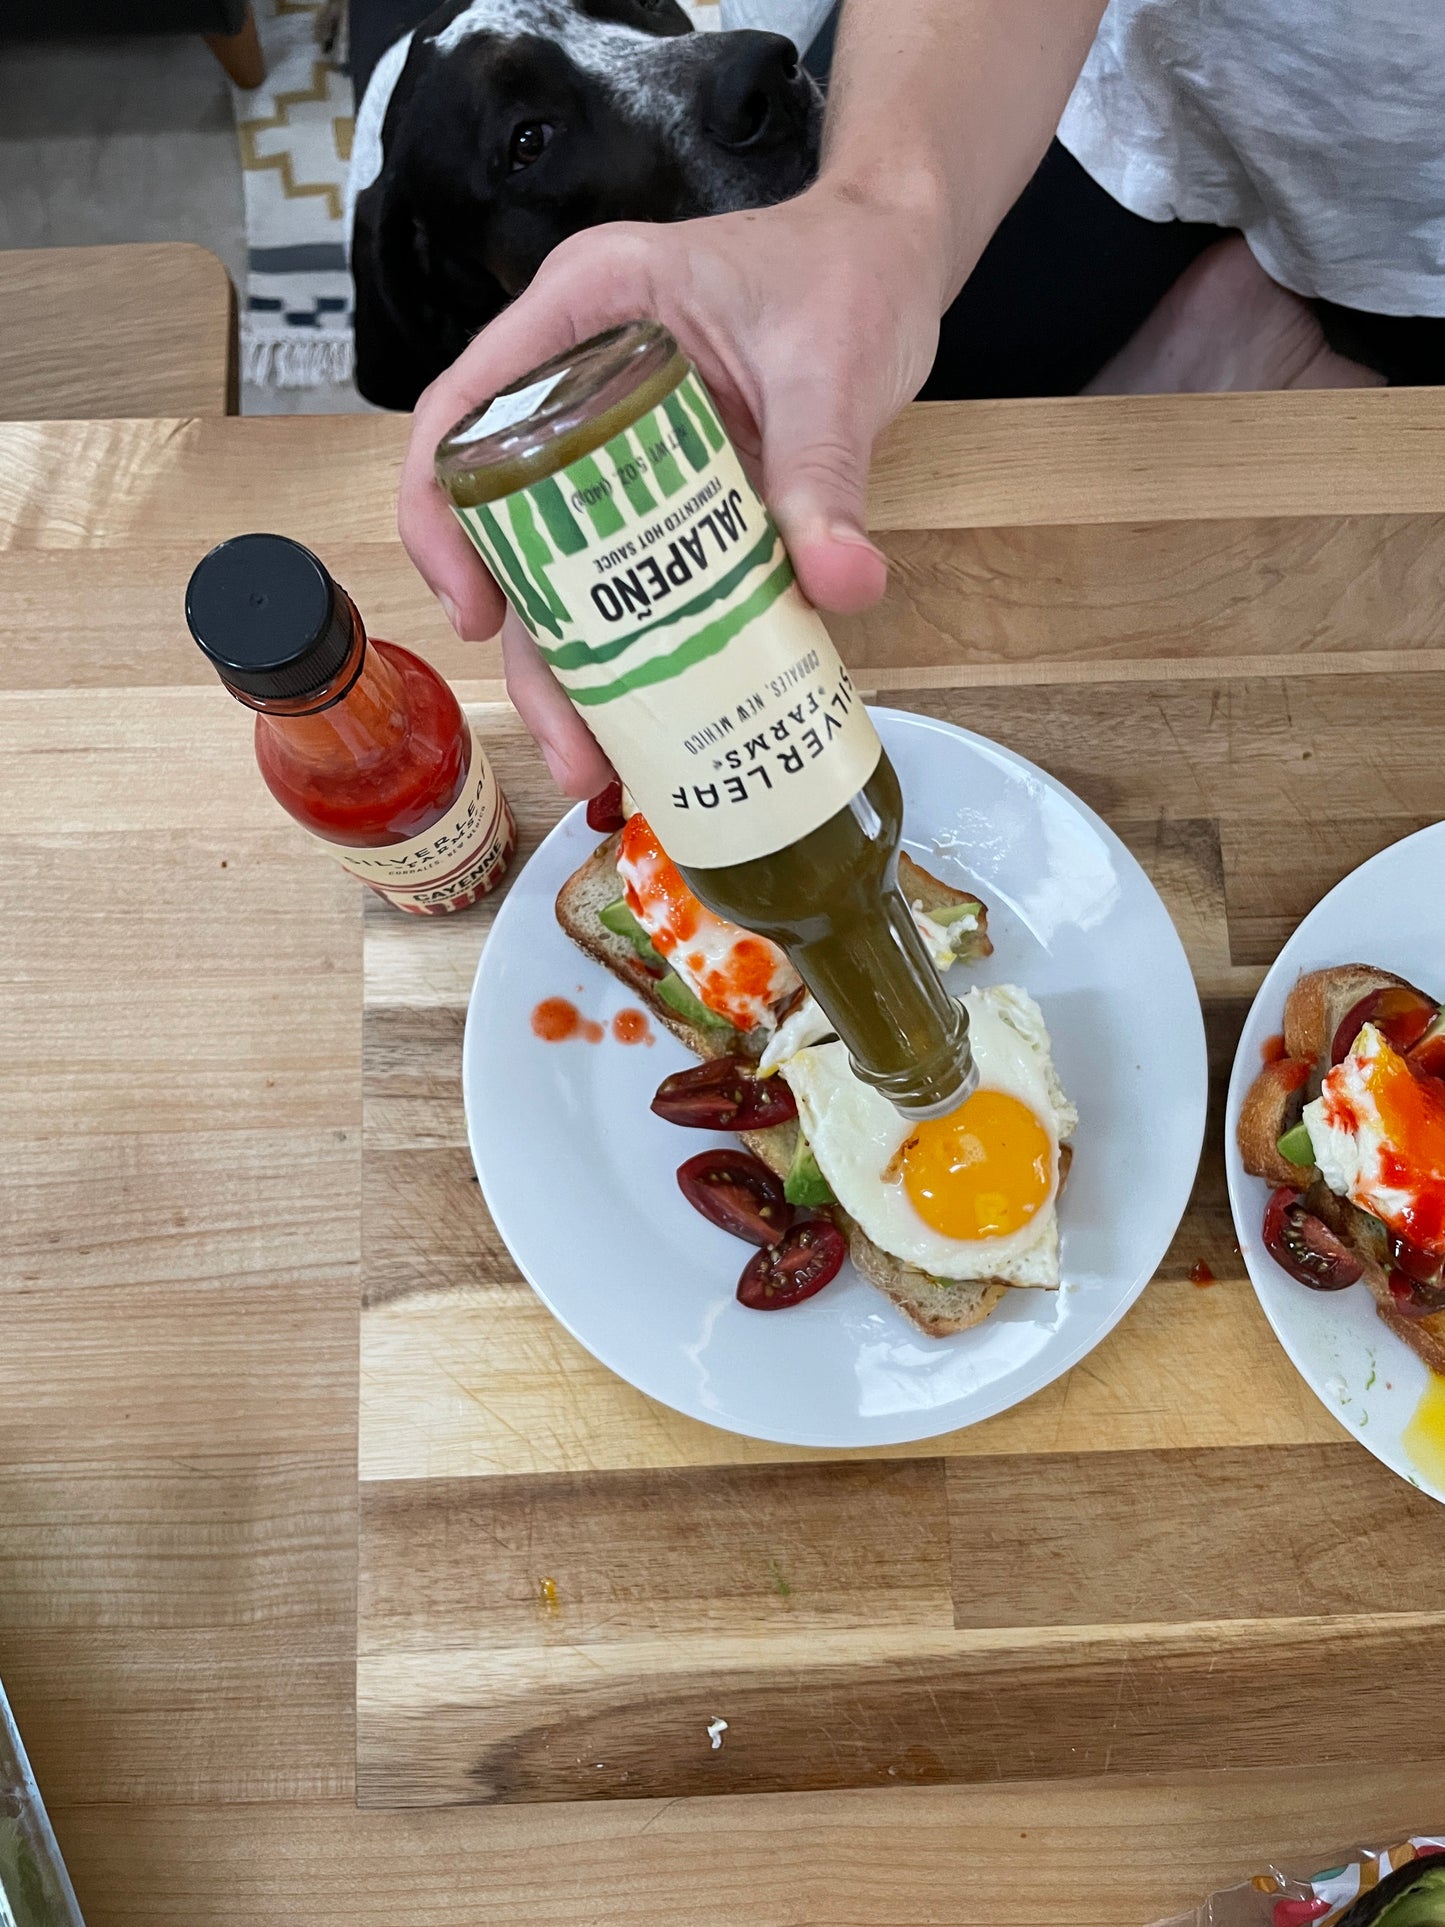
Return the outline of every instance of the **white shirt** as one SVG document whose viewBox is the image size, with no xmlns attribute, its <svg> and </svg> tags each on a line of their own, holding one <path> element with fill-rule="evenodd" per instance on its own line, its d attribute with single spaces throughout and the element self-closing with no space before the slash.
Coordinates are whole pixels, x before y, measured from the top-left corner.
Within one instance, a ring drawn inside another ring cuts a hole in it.
<svg viewBox="0 0 1445 1927">
<path fill-rule="evenodd" d="M 1145 218 L 1203 221 L 1240 229 L 1266 272 L 1287 288 L 1376 313 L 1445 316 L 1445 0 L 1112 0 L 1058 130 L 1062 143 L 1113 198 Z"/>
<path fill-rule="evenodd" d="M 724 29 L 748 28 L 778 33 L 792 39 L 800 54 L 805 53 L 826 22 L 835 0 L 721 0 L 718 24 Z M 694 4 L 689 9 L 698 25 L 704 24 L 706 11 Z"/>
</svg>

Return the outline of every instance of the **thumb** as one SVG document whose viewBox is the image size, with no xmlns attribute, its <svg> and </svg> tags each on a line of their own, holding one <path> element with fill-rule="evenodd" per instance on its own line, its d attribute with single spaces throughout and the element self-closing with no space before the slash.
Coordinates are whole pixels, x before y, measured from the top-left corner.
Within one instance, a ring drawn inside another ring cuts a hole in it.
<svg viewBox="0 0 1445 1927">
<path fill-rule="evenodd" d="M 763 432 L 764 496 L 779 526 L 805 596 L 823 610 L 844 614 L 867 608 L 881 597 L 886 583 L 887 561 L 866 534 L 867 479 L 873 436 L 858 418 L 841 406 L 837 386 L 811 379 L 785 386 L 768 396 Z"/>
</svg>

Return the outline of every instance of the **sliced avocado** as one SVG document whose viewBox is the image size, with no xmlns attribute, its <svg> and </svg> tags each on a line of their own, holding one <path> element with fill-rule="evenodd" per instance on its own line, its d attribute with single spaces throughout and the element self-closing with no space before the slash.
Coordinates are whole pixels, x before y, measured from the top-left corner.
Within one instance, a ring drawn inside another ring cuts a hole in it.
<svg viewBox="0 0 1445 1927">
<path fill-rule="evenodd" d="M 656 993 L 679 1015 L 693 1024 L 709 1028 L 734 1029 L 729 1020 L 705 1006 L 674 972 L 670 970 L 656 985 Z"/>
<path fill-rule="evenodd" d="M 1315 1154 L 1307 1125 L 1301 1120 L 1283 1134 L 1277 1141 L 1277 1148 L 1281 1156 L 1289 1163 L 1306 1169 L 1315 1165 Z"/>
<path fill-rule="evenodd" d="M 598 911 L 599 920 L 606 929 L 628 941 L 644 964 L 663 973 L 655 985 L 657 994 L 684 1019 L 699 1026 L 732 1029 L 728 1020 L 709 1009 L 691 992 L 656 949 L 646 931 L 628 907 L 624 899 L 618 898 Z"/>
<path fill-rule="evenodd" d="M 645 964 L 660 970 L 667 968 L 666 961 L 656 950 L 647 932 L 628 907 L 624 899 L 619 898 L 603 907 L 598 913 L 599 920 L 606 929 L 628 941 Z"/>
<path fill-rule="evenodd" d="M 929 910 L 925 913 L 929 920 L 942 927 L 946 928 L 970 916 L 976 922 L 981 909 L 979 899 L 965 898 L 959 902 L 945 905 Z"/>
<path fill-rule="evenodd" d="M 1384 1878 L 1372 1889 L 1361 1895 L 1339 1920 L 1338 1927 L 1445 1927 L 1445 1857 L 1433 1855 L 1408 1863 Z"/>
<path fill-rule="evenodd" d="M 834 1195 L 818 1164 L 810 1146 L 800 1129 L 791 1166 L 785 1178 L 784 1191 L 786 1200 L 796 1206 L 819 1206 L 836 1202 Z"/>
</svg>

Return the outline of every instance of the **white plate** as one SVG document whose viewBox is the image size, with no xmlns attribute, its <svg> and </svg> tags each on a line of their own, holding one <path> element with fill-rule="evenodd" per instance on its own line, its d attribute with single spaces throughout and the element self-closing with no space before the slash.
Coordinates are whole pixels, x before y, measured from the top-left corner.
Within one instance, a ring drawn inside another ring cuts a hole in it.
<svg viewBox="0 0 1445 1927">
<path fill-rule="evenodd" d="M 648 1103 L 661 1076 L 693 1060 L 664 1032 L 653 1048 L 540 1042 L 528 1021 L 539 998 L 562 994 L 602 1021 L 629 1002 L 626 989 L 561 935 L 552 908 L 560 885 L 597 844 L 578 807 L 556 827 L 512 887 L 480 959 L 464 1044 L 464 1090 L 473 1158 L 494 1221 L 525 1275 L 556 1316 L 598 1359 L 649 1396 L 700 1420 L 753 1437 L 812 1446 L 850 1447 L 929 1438 L 999 1413 L 1047 1385 L 1096 1346 L 1138 1296 L 1164 1255 L 1190 1194 L 1201 1146 L 1206 1097 L 1205 1045 L 1197 995 L 1177 932 L 1144 871 L 1104 823 L 1044 772 L 992 743 L 935 719 L 878 709 L 874 715 L 906 797 L 905 844 L 920 862 L 987 901 L 995 955 L 956 984 L 1017 981 L 1038 997 L 1048 1023 L 1063 1084 L 1081 1113 L 1072 1168 L 1061 1204 L 1063 1291 L 1015 1291 L 980 1327 L 943 1341 L 925 1338 L 851 1270 L 799 1308 L 763 1315 L 737 1305 L 733 1292 L 749 1248 L 698 1217 L 677 1191 L 675 1167 L 714 1139 L 654 1118 Z"/>
<path fill-rule="evenodd" d="M 1430 1377 L 1422 1361 L 1375 1316 L 1374 1302 L 1365 1288 L 1320 1294 L 1301 1286 L 1276 1264 L 1261 1242 L 1263 1214 L 1270 1187 L 1243 1169 L 1235 1134 L 1244 1095 L 1260 1067 L 1264 1044 L 1281 1031 L 1285 998 L 1301 973 L 1329 966 L 1362 961 L 1396 973 L 1433 992 L 1441 986 L 1441 880 L 1445 875 L 1445 824 L 1437 824 L 1391 846 L 1351 873 L 1302 921 L 1266 977 L 1244 1026 L 1226 1098 L 1226 1163 L 1229 1193 L 1240 1248 L 1263 1310 L 1294 1365 L 1328 1410 L 1381 1461 L 1438 1500 L 1445 1501 L 1445 1489 L 1413 1461 L 1402 1440 Z"/>
</svg>

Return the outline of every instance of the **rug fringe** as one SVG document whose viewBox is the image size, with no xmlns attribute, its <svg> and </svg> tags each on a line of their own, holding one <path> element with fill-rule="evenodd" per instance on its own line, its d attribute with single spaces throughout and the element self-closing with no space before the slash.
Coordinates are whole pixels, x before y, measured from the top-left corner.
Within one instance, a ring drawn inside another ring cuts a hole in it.
<svg viewBox="0 0 1445 1927">
<path fill-rule="evenodd" d="M 323 335 L 297 338 L 247 334 L 242 341 L 242 381 L 286 389 L 306 388 L 348 381 L 353 377 L 354 349 L 351 336 Z"/>
</svg>

